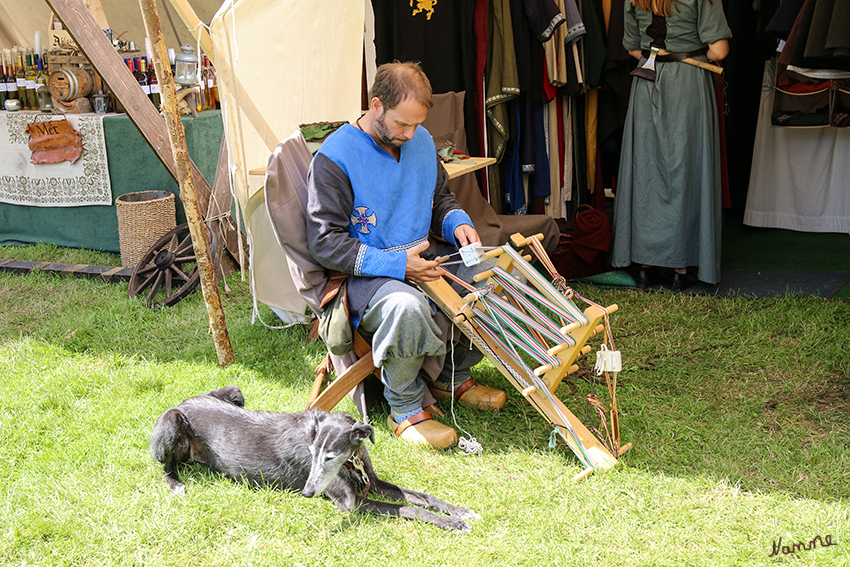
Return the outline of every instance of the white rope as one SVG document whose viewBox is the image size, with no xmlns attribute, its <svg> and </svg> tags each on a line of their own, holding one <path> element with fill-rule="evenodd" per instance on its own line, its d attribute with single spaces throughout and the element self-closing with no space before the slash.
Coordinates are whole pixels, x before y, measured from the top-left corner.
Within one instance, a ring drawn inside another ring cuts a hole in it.
<svg viewBox="0 0 850 567">
<path fill-rule="evenodd" d="M 483 446 L 467 431 L 458 425 L 454 408 L 455 394 L 454 396 L 455 386 L 454 331 L 455 326 L 452 323 L 450 339 L 451 349 L 449 353 L 452 365 L 450 407 L 453 422 L 456 428 L 463 432 L 469 438 L 459 437 L 458 442 L 458 446 L 465 454 L 470 455 L 479 454 L 483 452 Z"/>
</svg>

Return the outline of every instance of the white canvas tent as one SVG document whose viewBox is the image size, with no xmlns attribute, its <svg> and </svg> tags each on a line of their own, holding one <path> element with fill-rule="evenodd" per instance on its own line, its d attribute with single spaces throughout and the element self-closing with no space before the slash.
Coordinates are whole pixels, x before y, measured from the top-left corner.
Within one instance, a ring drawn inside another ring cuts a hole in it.
<svg viewBox="0 0 850 567">
<path fill-rule="evenodd" d="M 283 319 L 294 322 L 303 318 L 306 306 L 292 283 L 285 256 L 273 233 L 264 202 L 262 174 L 250 174 L 251 170 L 264 168 L 276 144 L 297 129 L 300 124 L 324 121 L 350 121 L 359 117 L 364 23 L 364 3 L 333 0 L 227 0 L 213 18 L 211 30 L 230 157 L 231 177 L 234 194 L 241 205 L 251 248 L 250 266 L 254 298 L 273 307 Z"/>
</svg>

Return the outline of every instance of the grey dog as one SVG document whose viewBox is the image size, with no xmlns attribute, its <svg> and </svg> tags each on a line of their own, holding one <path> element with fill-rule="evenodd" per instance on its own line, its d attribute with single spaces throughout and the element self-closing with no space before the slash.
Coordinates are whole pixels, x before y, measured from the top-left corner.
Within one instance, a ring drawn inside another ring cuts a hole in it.
<svg viewBox="0 0 850 567">
<path fill-rule="evenodd" d="M 199 462 L 231 478 L 255 484 L 299 491 L 308 498 L 321 493 L 334 502 L 339 510 L 401 517 L 430 523 L 445 529 L 469 531 L 470 527 L 464 520 L 481 518 L 475 512 L 452 505 L 431 495 L 402 488 L 378 478 L 372 466 L 364 442 L 368 438 L 374 443 L 373 428 L 346 414 L 317 411 L 281 413 L 244 410 L 244 397 L 237 386 L 228 386 L 190 399 L 160 415 L 151 435 L 151 450 L 155 459 L 164 465 L 166 481 L 173 492 L 183 495 L 186 488 L 177 475 L 177 463 Z M 372 500 L 366 497 L 367 492 L 402 504 Z"/>
</svg>

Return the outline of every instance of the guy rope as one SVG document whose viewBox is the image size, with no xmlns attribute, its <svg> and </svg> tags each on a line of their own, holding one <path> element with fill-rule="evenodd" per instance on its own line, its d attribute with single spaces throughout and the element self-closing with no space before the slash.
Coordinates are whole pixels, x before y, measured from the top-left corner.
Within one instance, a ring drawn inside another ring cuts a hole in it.
<svg viewBox="0 0 850 567">
<path fill-rule="evenodd" d="M 566 442 L 586 469 L 572 479 L 579 482 L 597 469 L 607 469 L 616 465 L 618 457 L 631 447 L 631 443 L 620 445 L 616 398 L 616 373 L 620 370 L 619 353 L 614 350 L 609 315 L 617 310 L 617 306 L 602 307 L 581 297 L 558 275 L 540 243 L 542 234 L 529 238 L 516 234 L 511 237 L 512 243 L 487 251 L 482 259 L 498 259 L 494 267 L 475 276 L 475 282 L 485 282 L 482 287 L 475 287 L 447 272 L 443 274 L 469 292 L 462 298 L 444 278 L 419 285 L 550 424 L 553 428 L 551 446 L 557 434 Z M 565 376 L 579 370 L 574 360 L 593 349 L 586 342 L 597 333 L 603 333 L 603 344 L 597 360 L 597 374 L 604 374 L 610 397 L 610 425 L 605 418 L 605 407 L 593 394 L 587 398 L 599 415 L 604 435 L 595 436 L 555 395 L 555 391 Z M 529 247 L 553 279 L 548 280 L 530 265 L 531 256 L 523 257 L 518 250 Z M 589 305 L 583 312 L 572 302 L 576 297 Z"/>
</svg>

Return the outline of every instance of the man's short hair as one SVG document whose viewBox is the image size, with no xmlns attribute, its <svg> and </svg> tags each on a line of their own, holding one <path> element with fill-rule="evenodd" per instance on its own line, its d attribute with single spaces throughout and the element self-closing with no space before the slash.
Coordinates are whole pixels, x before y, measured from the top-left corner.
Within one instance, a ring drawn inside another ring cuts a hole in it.
<svg viewBox="0 0 850 567">
<path fill-rule="evenodd" d="M 422 104 L 429 109 L 433 107 L 431 84 L 418 62 L 403 62 L 396 61 L 382 65 L 377 69 L 374 82 L 370 90 L 370 100 L 377 97 L 386 110 L 392 110 L 403 100 L 410 98 Z"/>
</svg>

